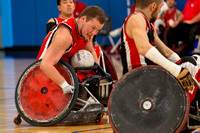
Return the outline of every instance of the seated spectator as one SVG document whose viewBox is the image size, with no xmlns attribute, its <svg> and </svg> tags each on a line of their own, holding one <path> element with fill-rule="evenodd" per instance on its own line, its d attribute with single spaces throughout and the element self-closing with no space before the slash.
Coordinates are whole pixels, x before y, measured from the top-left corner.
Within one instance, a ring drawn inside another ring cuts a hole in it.
<svg viewBox="0 0 200 133">
<path fill-rule="evenodd" d="M 164 4 L 161 9 L 161 12 L 159 13 L 157 18 L 155 22 L 154 23 L 154 27 L 159 37 L 163 42 L 164 40 L 164 36 L 165 28 L 165 24 L 162 18 L 163 18 L 164 15 L 166 10 L 168 9 L 168 7 L 165 1 Z"/>
<path fill-rule="evenodd" d="M 200 25 L 200 0 L 187 0 L 185 7 L 182 13 L 178 19 L 173 24 L 169 29 L 166 34 L 166 43 L 169 48 L 173 48 L 172 47 L 174 43 L 177 47 L 178 46 L 178 42 L 182 41 L 183 43 L 177 52 L 181 56 L 186 56 L 191 54 L 189 52 L 193 50 L 194 48 L 194 42 L 190 41 L 190 33 L 194 26 L 199 25 Z"/>
<path fill-rule="evenodd" d="M 166 31 L 167 33 L 168 28 L 172 27 L 175 22 L 176 24 L 176 22 L 181 15 L 182 13 L 181 11 L 175 8 L 176 2 L 176 0 L 166 0 L 166 5 L 167 3 L 168 8 L 162 16 L 161 14 L 161 21 L 162 19 L 165 25 L 165 28 L 163 28 L 163 32 L 162 37 L 161 37 L 164 42 L 166 42 L 165 38 L 164 37 Z M 174 50 L 173 46 L 172 48 L 171 46 L 172 50 Z"/>
<path fill-rule="evenodd" d="M 166 28 L 168 28 L 172 26 L 173 26 L 174 23 L 182 13 L 181 11 L 175 8 L 176 2 L 176 0 L 166 0 L 166 5 L 167 3 L 168 8 L 165 12 L 164 16 L 161 16 L 161 19 L 163 19 L 165 23 Z"/>
</svg>

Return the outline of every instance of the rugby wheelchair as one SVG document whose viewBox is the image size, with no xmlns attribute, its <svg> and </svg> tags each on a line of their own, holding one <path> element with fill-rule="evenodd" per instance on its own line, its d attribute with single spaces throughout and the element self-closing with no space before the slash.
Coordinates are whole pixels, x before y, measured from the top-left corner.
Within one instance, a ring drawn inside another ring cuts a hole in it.
<svg viewBox="0 0 200 133">
<path fill-rule="evenodd" d="M 181 132 L 188 133 L 192 129 L 200 128 L 200 112 L 198 102 L 197 102 L 196 106 L 191 106 L 188 94 L 188 92 L 184 90 L 176 78 L 163 68 L 156 66 L 147 66 L 135 69 L 131 71 L 126 74 L 116 83 L 111 92 L 108 104 L 108 113 L 110 122 L 114 131 L 114 132 L 125 133 L 177 133 Z M 198 78 L 195 82 L 199 88 Z"/>
<path fill-rule="evenodd" d="M 72 95 L 71 93 L 63 94 L 62 89 L 45 75 L 43 73 L 40 69 L 41 60 L 35 62 L 28 67 L 23 73 L 19 79 L 16 86 L 15 95 L 15 102 L 17 110 L 19 114 L 14 120 L 14 123 L 17 125 L 21 124 L 22 120 L 21 118 L 30 124 L 36 126 L 50 126 L 59 123 L 69 121 L 78 121 L 95 120 L 97 124 L 103 124 L 103 116 L 107 111 L 107 104 L 110 92 L 114 84 L 117 79 L 117 75 L 115 69 L 113 65 L 104 51 L 102 49 L 102 53 L 100 59 L 100 66 L 96 64 L 92 67 L 86 68 L 76 68 L 75 70 L 67 63 L 61 60 L 55 65 L 56 68 L 66 80 L 67 82 L 75 87 L 75 91 Z M 97 74 L 89 77 L 80 82 L 76 72 L 80 70 L 92 70 Z M 79 97 L 79 89 L 84 89 L 88 95 L 87 99 Z M 93 100 L 87 100 L 91 98 Z M 109 73 L 110 75 L 106 74 Z"/>
</svg>

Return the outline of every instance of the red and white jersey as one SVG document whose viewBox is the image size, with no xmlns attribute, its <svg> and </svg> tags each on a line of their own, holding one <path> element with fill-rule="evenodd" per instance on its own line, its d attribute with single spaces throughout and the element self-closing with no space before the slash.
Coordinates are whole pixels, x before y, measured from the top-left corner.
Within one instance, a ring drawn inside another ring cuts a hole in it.
<svg viewBox="0 0 200 133">
<path fill-rule="evenodd" d="M 57 25 L 61 23 L 61 22 L 65 20 L 64 18 L 53 18 L 56 24 Z"/>
<path fill-rule="evenodd" d="M 135 12 L 128 16 L 125 21 L 123 25 L 123 27 L 121 39 L 121 54 L 123 69 L 123 74 L 124 74 L 129 71 L 135 68 L 142 66 L 149 65 L 153 65 L 154 63 L 148 59 L 138 53 L 134 39 L 128 37 L 127 33 L 125 29 L 125 25 L 127 21 L 132 15 L 139 14 L 143 16 L 146 22 L 146 32 L 148 36 L 149 40 L 150 43 L 154 46 L 155 46 L 154 39 L 154 33 L 155 31 L 153 25 L 149 23 L 148 19 L 146 18 L 144 14 L 138 11 L 135 11 Z"/>
<path fill-rule="evenodd" d="M 69 48 L 66 48 L 66 52 L 65 53 L 62 57 L 62 59 L 66 61 L 67 62 L 68 62 L 70 57 L 74 55 L 78 50 L 84 49 L 87 43 L 87 39 L 86 41 L 79 33 L 78 28 L 76 23 L 75 18 L 69 18 L 71 19 L 67 19 L 63 21 L 58 25 L 54 28 L 52 29 L 54 30 L 50 31 L 44 40 L 39 52 L 39 53 L 36 60 L 42 59 L 44 56 L 47 50 L 51 43 L 55 33 L 58 30 L 59 26 L 59 25 L 63 25 L 70 29 L 72 38 L 73 39 L 72 43 Z"/>
<path fill-rule="evenodd" d="M 175 9 L 170 13 L 169 14 L 169 10 L 166 10 L 164 17 L 166 27 L 169 28 L 171 24 L 170 25 L 170 21 L 171 21 L 175 22 L 173 21 L 177 20 L 177 11 L 179 10 Z"/>
</svg>

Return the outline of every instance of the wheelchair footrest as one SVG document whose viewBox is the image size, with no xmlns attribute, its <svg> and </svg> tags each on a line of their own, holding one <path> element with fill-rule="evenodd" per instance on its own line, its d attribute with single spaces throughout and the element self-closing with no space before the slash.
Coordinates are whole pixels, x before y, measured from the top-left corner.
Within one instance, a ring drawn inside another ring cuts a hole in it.
<svg viewBox="0 0 200 133">
<path fill-rule="evenodd" d="M 83 121 L 92 120 L 96 119 L 97 115 L 101 113 L 104 114 L 102 113 L 107 113 L 107 108 L 105 108 L 100 104 L 96 103 L 92 103 L 90 104 L 89 104 L 85 106 L 81 109 L 78 111 L 71 111 L 69 115 L 63 120 L 66 121 Z"/>
</svg>

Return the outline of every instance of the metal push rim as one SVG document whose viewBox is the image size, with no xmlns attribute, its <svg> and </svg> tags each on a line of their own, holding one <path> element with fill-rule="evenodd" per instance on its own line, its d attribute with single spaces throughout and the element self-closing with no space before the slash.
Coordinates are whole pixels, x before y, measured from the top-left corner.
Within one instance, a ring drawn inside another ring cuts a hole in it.
<svg viewBox="0 0 200 133">
<path fill-rule="evenodd" d="M 73 95 L 69 94 L 70 96 L 69 101 L 68 101 L 66 106 L 63 109 L 63 110 L 54 116 L 50 118 L 44 119 L 40 119 L 32 118 L 27 112 L 23 107 L 23 105 L 20 99 L 21 93 L 21 87 L 23 84 L 24 79 L 26 79 L 26 76 L 35 68 L 39 67 L 41 61 L 36 61 L 27 68 L 21 76 L 19 81 L 18 82 L 16 89 L 15 96 L 15 101 L 17 109 L 19 113 L 25 121 L 26 121 L 32 125 L 41 126 L 47 126 L 52 125 L 60 121 L 66 117 L 68 115 L 75 104 L 77 96 L 78 96 L 78 81 L 77 77 L 75 73 L 69 64 L 65 63 L 66 62 L 61 61 L 58 63 L 59 67 L 64 68 L 64 69 L 69 76 L 71 81 L 71 84 L 75 86 L 75 92 Z"/>
</svg>

